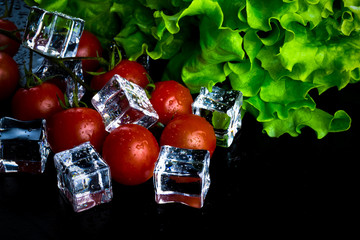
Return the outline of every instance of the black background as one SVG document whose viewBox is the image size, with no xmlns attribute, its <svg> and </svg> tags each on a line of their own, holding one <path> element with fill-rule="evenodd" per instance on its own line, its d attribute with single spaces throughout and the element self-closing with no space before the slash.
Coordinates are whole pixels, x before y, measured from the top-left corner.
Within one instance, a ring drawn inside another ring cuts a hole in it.
<svg viewBox="0 0 360 240">
<path fill-rule="evenodd" d="M 319 107 L 332 113 L 339 109 L 344 109 L 353 119 L 350 131 L 329 134 L 319 141 L 312 129 L 304 128 L 301 135 L 296 138 L 284 135 L 279 138 L 270 138 L 261 132 L 262 127 L 250 114 L 244 116 L 242 129 L 235 142 L 229 149 L 217 148 L 210 165 L 211 184 L 203 209 L 196 209 L 180 204 L 168 204 L 158 205 L 154 200 L 152 180 L 138 186 L 123 186 L 113 181 L 114 197 L 112 201 L 81 213 L 75 213 L 67 202 L 65 202 L 57 187 L 56 172 L 51 155 L 47 163 L 45 173 L 36 175 L 22 173 L 0 174 L 0 239 L 60 239 L 78 236 L 82 239 L 95 239 L 107 236 L 115 237 L 146 236 L 151 239 L 172 236 L 192 239 L 196 236 L 211 236 L 216 233 L 222 236 L 242 236 L 246 233 L 251 233 L 253 237 L 260 233 L 267 235 L 274 232 L 278 236 L 293 228 L 291 236 L 302 234 L 309 229 L 316 229 L 322 234 L 341 230 L 338 226 L 345 224 L 347 230 L 342 231 L 342 235 L 347 233 L 352 229 L 356 221 L 349 220 L 357 216 L 357 208 L 355 204 L 358 188 L 357 174 L 359 169 L 354 166 L 358 159 L 358 141 L 360 121 L 358 112 L 360 104 L 360 84 L 346 86 L 340 93 L 334 88 L 315 99 Z M 325 226 L 326 230 L 319 230 L 321 226 Z"/>
</svg>

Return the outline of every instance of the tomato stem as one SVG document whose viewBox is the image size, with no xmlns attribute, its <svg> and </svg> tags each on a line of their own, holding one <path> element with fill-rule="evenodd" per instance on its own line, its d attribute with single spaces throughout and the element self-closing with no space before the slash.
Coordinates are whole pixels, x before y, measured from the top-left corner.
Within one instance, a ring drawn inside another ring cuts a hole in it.
<svg viewBox="0 0 360 240">
<path fill-rule="evenodd" d="M 22 30 L 9 31 L 1 29 L 0 30 L 0 34 L 5 35 L 7 37 L 8 37 L 13 40 L 16 41 L 16 42 L 21 44 L 22 42 L 22 40 L 16 36 L 16 33 L 22 31 Z"/>
<path fill-rule="evenodd" d="M 117 45 L 116 43 L 113 43 L 110 48 L 110 57 L 109 61 L 110 61 L 107 67 L 108 72 L 109 71 L 111 70 L 122 61 L 122 55 L 121 51 Z"/>
<path fill-rule="evenodd" d="M 61 107 L 65 110 L 70 108 L 70 105 L 67 97 L 65 93 L 64 96 L 64 100 L 65 102 L 62 101 L 58 95 L 56 95 L 58 100 Z"/>
<path fill-rule="evenodd" d="M 150 83 L 144 88 L 146 89 L 144 89 L 148 98 L 151 99 L 151 95 L 154 90 L 155 90 L 155 85 L 154 83 Z"/>
<path fill-rule="evenodd" d="M 149 74 L 147 73 L 146 72 L 146 76 L 149 82 L 145 88 L 145 91 L 148 98 L 151 99 L 151 95 L 153 91 L 154 91 L 156 87 L 155 88 L 155 84 L 153 80 Z"/>
<path fill-rule="evenodd" d="M 30 49 L 29 59 L 29 63 L 28 70 L 24 64 L 25 79 L 26 81 L 25 87 L 28 89 L 29 89 L 35 86 L 40 85 L 44 82 L 37 76 L 32 72 L 33 54 L 33 53 Z"/>
<path fill-rule="evenodd" d="M 93 89 L 87 84 L 70 69 L 69 68 L 65 66 L 64 61 L 73 60 L 81 60 L 78 58 L 58 58 L 50 57 L 41 53 L 38 52 L 38 54 L 47 59 L 54 64 L 55 64 L 67 73 L 73 79 L 75 87 L 74 90 L 73 103 L 74 107 L 79 107 L 78 92 L 78 83 L 83 86 L 86 90 L 92 93 L 95 93 L 95 90 Z M 34 84 L 37 85 L 34 79 L 31 83 L 31 78 L 34 78 L 37 80 L 38 84 L 42 84 L 42 80 L 34 74 L 32 72 L 32 51 L 34 50 L 30 50 L 30 61 L 29 59 L 30 71 L 25 68 L 25 72 L 27 76 L 32 76 L 27 78 L 26 85 L 29 89 L 33 83 Z M 63 108 L 67 109 L 70 105 L 68 100 L 64 103 L 66 104 L 61 104 Z"/>
<path fill-rule="evenodd" d="M 96 91 L 93 89 L 81 79 L 77 76 L 76 75 L 73 71 L 66 67 L 64 63 L 64 60 L 69 60 L 70 58 L 61 59 L 50 57 L 48 57 L 49 60 L 57 65 L 68 73 L 74 81 L 75 82 L 75 86 L 77 86 L 77 82 L 78 83 L 84 87 L 87 91 L 94 93 Z"/>
<path fill-rule="evenodd" d="M 163 123 L 159 122 L 158 123 L 157 121 L 156 126 L 163 129 L 164 127 L 165 129 L 165 125 Z"/>
<path fill-rule="evenodd" d="M 11 0 L 10 3 L 10 7 L 8 6 L 8 2 L 9 1 L 5 0 L 5 11 L 3 15 L 3 16 L 0 17 L 0 18 L 4 18 L 12 16 L 11 15 L 14 3 L 14 0 Z"/>
</svg>

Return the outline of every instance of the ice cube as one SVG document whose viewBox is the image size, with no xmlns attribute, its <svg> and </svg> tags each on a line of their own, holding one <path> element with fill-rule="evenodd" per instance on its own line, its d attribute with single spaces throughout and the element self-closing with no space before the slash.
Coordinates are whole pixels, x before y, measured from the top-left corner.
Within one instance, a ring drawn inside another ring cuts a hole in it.
<svg viewBox="0 0 360 240">
<path fill-rule="evenodd" d="M 101 115 L 105 124 L 106 130 L 110 132 L 122 124 L 129 124 L 129 123 L 141 125 L 147 128 L 151 127 L 155 123 L 156 123 L 159 117 L 149 100 L 143 88 L 123 78 L 116 74 L 91 100 L 92 104 Z"/>
<path fill-rule="evenodd" d="M 243 96 L 240 91 L 232 90 L 225 90 L 221 88 L 214 86 L 210 93 L 206 87 L 202 87 L 199 94 L 195 100 L 192 105 L 192 109 L 194 114 L 204 117 L 207 121 L 213 125 L 215 133 L 217 140 L 217 146 L 225 147 L 229 147 L 232 143 L 236 134 L 240 129 L 242 124 L 241 115 L 241 111 L 243 100 Z"/>
<path fill-rule="evenodd" d="M 55 166 L 57 170 L 58 187 L 60 190 L 72 205 L 75 212 L 81 212 L 97 205 L 111 201 L 113 194 L 109 166 L 104 162 L 99 154 L 89 142 L 87 142 L 70 149 L 57 153 L 54 157 Z"/>
<path fill-rule="evenodd" d="M 48 156 L 50 152 L 50 148 L 45 135 L 45 120 L 40 119 L 32 121 L 22 121 L 7 117 L 0 118 L 0 172 L 19 172 L 40 173 L 44 172 Z"/>
<path fill-rule="evenodd" d="M 54 12 L 50 12 L 35 6 L 31 7 L 23 37 L 23 45 L 35 51 L 48 56 L 60 58 L 75 57 L 77 52 L 78 45 L 84 28 L 84 20 L 66 15 L 62 13 Z"/>
<path fill-rule="evenodd" d="M 73 78 L 70 73 L 53 63 L 49 60 L 44 57 L 42 63 L 35 72 L 35 75 L 42 79 L 47 79 L 51 77 L 55 77 L 64 81 L 66 88 L 66 95 L 68 99 L 71 106 L 73 106 L 74 98 L 75 82 Z M 81 60 L 64 60 L 63 62 L 65 67 L 81 80 L 84 81 L 82 66 Z M 83 97 L 86 91 L 84 87 L 79 83 L 77 83 L 78 91 L 78 102 Z"/>
<path fill-rule="evenodd" d="M 160 204 L 165 203 L 178 202 L 193 207 L 198 208 L 202 207 L 210 185 L 210 175 L 209 171 L 210 157 L 209 151 L 205 150 L 196 150 L 179 148 L 165 145 L 161 147 L 158 159 L 154 171 L 154 178 L 153 178 L 155 194 L 155 201 Z"/>
</svg>

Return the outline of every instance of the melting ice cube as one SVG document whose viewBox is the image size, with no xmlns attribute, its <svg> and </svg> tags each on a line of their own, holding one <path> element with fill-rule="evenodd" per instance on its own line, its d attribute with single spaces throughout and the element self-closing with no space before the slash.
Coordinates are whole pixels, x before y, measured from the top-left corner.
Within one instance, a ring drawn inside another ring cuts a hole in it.
<svg viewBox="0 0 360 240">
<path fill-rule="evenodd" d="M 50 152 L 50 148 L 45 135 L 45 120 L 22 121 L 7 117 L 0 118 L 0 172 L 19 172 L 42 173 L 44 172 L 47 159 Z"/>
<path fill-rule="evenodd" d="M 23 37 L 23 45 L 33 50 L 45 55 L 58 58 L 75 57 L 82 32 L 84 28 L 84 22 L 82 19 L 76 18 L 57 12 L 50 12 L 34 6 L 35 7 L 31 7 Z"/>
<path fill-rule="evenodd" d="M 201 116 L 205 118 L 213 125 L 215 133 L 217 140 L 217 145 L 224 147 L 229 147 L 232 143 L 236 134 L 240 129 L 242 124 L 241 117 L 241 109 L 243 100 L 243 96 L 240 91 L 232 90 L 225 90 L 221 88 L 214 86 L 210 93 L 206 87 L 202 87 L 199 94 L 195 100 L 192 105 L 193 113 L 197 115 Z"/>
<path fill-rule="evenodd" d="M 210 175 L 209 171 L 210 157 L 209 151 L 205 150 L 201 150 L 183 149 L 165 145 L 161 147 L 158 159 L 154 171 L 154 177 L 155 201 L 158 203 L 164 203 L 177 202 L 200 209 L 202 207 L 210 185 Z"/>
<path fill-rule="evenodd" d="M 86 210 L 100 204 L 111 201 L 113 195 L 110 172 L 108 165 L 104 162 L 100 156 L 89 142 L 86 142 L 74 148 L 57 153 L 54 157 L 55 166 L 57 171 L 58 186 L 60 190 L 73 206 L 74 211 L 78 212 Z"/>
<path fill-rule="evenodd" d="M 129 124 L 129 123 L 141 125 L 147 128 L 151 127 L 155 123 L 156 123 L 159 117 L 149 100 L 143 88 L 117 75 L 114 76 L 92 99 L 92 104 L 101 115 L 105 124 L 106 130 L 110 132 L 122 124 Z"/>
</svg>

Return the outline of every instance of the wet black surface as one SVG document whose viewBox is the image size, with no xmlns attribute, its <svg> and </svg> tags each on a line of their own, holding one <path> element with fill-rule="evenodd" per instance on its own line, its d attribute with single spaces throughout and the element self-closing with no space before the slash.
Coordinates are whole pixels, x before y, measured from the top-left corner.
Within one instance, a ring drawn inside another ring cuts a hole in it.
<svg viewBox="0 0 360 240">
<path fill-rule="evenodd" d="M 155 203 L 152 181 L 136 186 L 131 187 L 113 183 L 114 198 L 110 203 L 101 205 L 81 213 L 74 213 L 70 205 L 65 202 L 57 189 L 56 176 L 52 156 L 48 160 L 45 172 L 39 175 L 23 174 L 0 174 L 0 219 L 1 239 L 61 239 L 70 235 L 86 236 L 91 239 L 107 236 L 124 236 L 131 234 L 135 236 L 164 237 L 168 234 L 199 236 L 203 234 L 208 237 L 218 232 L 225 235 L 264 232 L 269 226 L 272 231 L 281 233 L 290 227 L 304 230 L 313 227 L 317 229 L 325 221 L 335 225 L 339 222 L 348 221 L 350 216 L 355 213 L 353 202 L 355 198 L 357 173 L 355 163 L 358 158 L 357 154 L 360 120 L 358 112 L 360 104 L 359 85 L 351 85 L 340 92 L 331 90 L 318 99 L 319 105 L 324 105 L 330 112 L 339 108 L 346 110 L 353 119 L 352 128 L 346 132 L 330 134 L 323 139 L 317 140 L 314 132 L 309 129 L 303 129 L 303 133 L 296 138 L 285 135 L 279 138 L 269 138 L 261 132 L 261 126 L 249 114 L 244 117 L 243 127 L 234 144 L 229 149 L 217 148 L 210 163 L 211 184 L 203 209 L 196 209 L 180 204 L 171 204 L 159 205 Z"/>
</svg>

